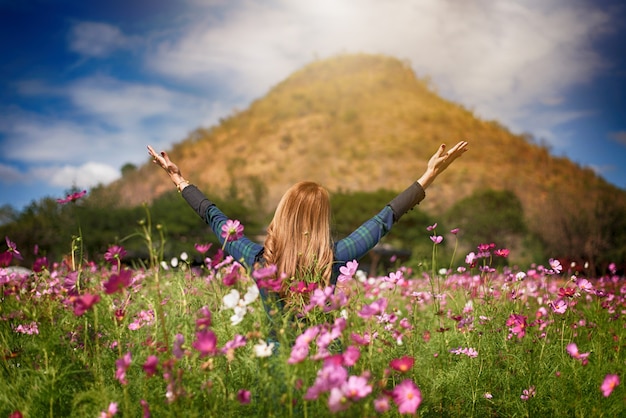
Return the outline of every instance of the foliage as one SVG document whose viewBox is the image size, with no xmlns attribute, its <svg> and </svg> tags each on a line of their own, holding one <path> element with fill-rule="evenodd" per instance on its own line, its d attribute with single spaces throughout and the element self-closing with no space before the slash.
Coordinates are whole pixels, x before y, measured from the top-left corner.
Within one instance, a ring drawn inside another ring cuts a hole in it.
<svg viewBox="0 0 626 418">
<path fill-rule="evenodd" d="M 0 267 L 0 416 L 19 411 L 25 416 L 109 416 L 176 416 L 371 416 L 386 409 L 388 417 L 416 411 L 421 416 L 616 416 L 623 410 L 625 365 L 621 353 L 626 331 L 623 314 L 626 303 L 614 265 L 602 277 L 566 276 L 557 260 L 527 270 L 493 269 L 493 260 L 509 254 L 503 249 L 483 244 L 465 258 L 466 264 L 457 270 L 441 269 L 435 264 L 416 271 L 402 267 L 387 275 L 366 277 L 354 263 L 342 270 L 341 287 L 302 292 L 285 307 L 272 298 L 260 299 L 257 292 L 266 289 L 277 277 L 267 270 L 247 271 L 215 249 L 210 254 L 199 249 L 206 262 L 198 268 L 184 262 L 174 268 L 162 261 L 163 233 L 150 221 L 145 221 L 139 232 L 151 254 L 145 266 L 131 269 L 120 264 L 124 249 L 112 246 L 98 263 L 86 260 L 74 269 L 63 263 L 24 274 Z M 19 249 L 9 242 L 2 259 L 19 256 Z M 440 244 L 430 239 L 434 255 Z"/>
</svg>

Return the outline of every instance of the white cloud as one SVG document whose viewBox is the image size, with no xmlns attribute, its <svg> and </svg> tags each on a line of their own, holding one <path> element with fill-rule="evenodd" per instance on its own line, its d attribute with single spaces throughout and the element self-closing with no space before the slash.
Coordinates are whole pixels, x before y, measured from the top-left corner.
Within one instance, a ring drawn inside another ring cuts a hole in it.
<svg viewBox="0 0 626 418">
<path fill-rule="evenodd" d="M 177 39 L 161 42 L 148 60 L 150 67 L 164 74 L 196 84 L 219 81 L 248 100 L 258 97 L 318 54 L 321 58 L 344 52 L 361 52 L 382 53 L 409 60 L 419 76 L 430 76 L 442 95 L 476 110 L 479 116 L 498 120 L 515 129 L 527 122 L 529 107 L 552 102 L 575 84 L 588 81 L 606 65 L 592 49 L 591 41 L 603 32 L 610 18 L 608 12 L 593 10 L 582 2 L 500 1 L 481 0 L 458 2 L 434 0 L 381 2 L 376 0 L 344 0 L 296 1 L 278 0 L 261 4 L 242 1 L 231 2 L 228 8 L 213 4 L 202 9 Z M 219 6 L 219 21 L 214 17 L 217 13 L 204 14 Z"/>
<path fill-rule="evenodd" d="M 70 50 L 86 57 L 104 58 L 119 49 L 127 49 L 137 44 L 138 38 L 124 35 L 118 27 L 106 23 L 92 22 L 78 22 L 71 28 L 69 39 L 69 46 Z"/>
<path fill-rule="evenodd" d="M 120 176 L 120 171 L 109 165 L 95 162 L 88 162 L 79 166 L 67 165 L 59 167 L 54 167 L 36 168 L 32 170 L 32 176 L 51 185 L 68 188 L 75 186 L 79 188 L 89 188 L 101 184 L 107 184 L 119 178 Z"/>
<path fill-rule="evenodd" d="M 120 166 L 128 162 L 140 163 L 145 161 L 145 146 L 149 143 L 161 148 L 185 138 L 193 129 L 214 124 L 226 112 L 217 104 L 213 104 L 203 98 L 170 90 L 160 86 L 126 82 L 103 76 L 95 76 L 76 81 L 62 89 L 54 89 L 39 85 L 36 89 L 30 88 L 28 93 L 57 94 L 70 103 L 70 110 L 65 114 L 49 116 L 23 111 L 10 112 L 0 116 L 0 133 L 8 139 L 0 143 L 4 157 L 13 160 L 34 163 L 63 163 L 76 164 L 82 161 L 92 161 Z"/>
<path fill-rule="evenodd" d="M 22 181 L 23 177 L 19 170 L 9 165 L 0 163 L 0 182 L 8 184 L 15 182 Z"/>
</svg>

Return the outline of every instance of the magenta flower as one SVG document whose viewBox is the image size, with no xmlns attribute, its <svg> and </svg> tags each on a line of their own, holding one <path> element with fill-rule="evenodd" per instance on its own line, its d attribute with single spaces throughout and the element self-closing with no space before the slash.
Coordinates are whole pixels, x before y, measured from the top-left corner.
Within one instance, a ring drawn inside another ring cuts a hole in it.
<svg viewBox="0 0 626 418">
<path fill-rule="evenodd" d="M 81 316 L 88 310 L 96 303 L 100 300 L 100 295 L 85 294 L 75 298 L 74 301 L 74 314 L 77 316 Z"/>
<path fill-rule="evenodd" d="M 620 383 L 620 379 L 618 375 L 614 374 L 607 374 L 604 379 L 601 385 L 600 389 L 604 397 L 608 397 L 613 391 Z"/>
<path fill-rule="evenodd" d="M 250 391 L 242 389 L 238 391 L 237 396 L 237 400 L 242 404 L 249 404 L 251 400 L 251 395 Z"/>
<path fill-rule="evenodd" d="M 364 319 L 368 319 L 375 315 L 383 314 L 387 306 L 388 302 L 387 298 L 381 298 L 368 305 L 366 305 L 357 313 L 360 317 Z"/>
<path fill-rule="evenodd" d="M 524 401 L 526 401 L 533 397 L 535 397 L 536 393 L 535 386 L 531 386 L 527 389 L 524 389 L 522 393 L 522 395 L 520 395 L 520 399 Z"/>
<path fill-rule="evenodd" d="M 560 314 L 564 314 L 567 310 L 568 306 L 566 301 L 562 299 L 559 299 L 555 302 L 550 302 L 550 307 L 552 308 L 553 312 Z"/>
<path fill-rule="evenodd" d="M 130 285 L 132 276 L 132 270 L 123 270 L 118 274 L 112 274 L 109 278 L 109 280 L 104 283 L 103 286 L 106 294 L 112 294 L 122 290 Z"/>
<path fill-rule="evenodd" d="M 549 259 L 549 263 L 552 270 L 546 272 L 549 274 L 558 274 L 562 272 L 562 266 L 559 260 L 557 259 L 551 259 L 553 258 Z"/>
<path fill-rule="evenodd" d="M 204 330 L 196 333 L 196 340 L 192 344 L 193 348 L 194 348 L 200 352 L 200 357 L 204 357 L 206 356 L 215 354 L 217 351 L 217 338 L 213 331 L 209 330 Z"/>
<path fill-rule="evenodd" d="M 342 355 L 342 361 L 343 365 L 347 367 L 351 367 L 354 366 L 360 357 L 360 350 L 355 346 L 351 345 L 345 350 L 344 351 Z"/>
<path fill-rule="evenodd" d="M 451 230 L 450 233 L 454 235 L 457 235 L 459 231 L 459 228 L 455 228 Z"/>
<path fill-rule="evenodd" d="M 522 339 L 525 335 L 527 326 L 527 317 L 522 315 L 516 314 L 511 314 L 507 320 L 506 325 L 508 326 L 511 333 L 517 335 L 518 339 Z"/>
<path fill-rule="evenodd" d="M 87 192 L 86 190 L 82 190 L 84 191 L 77 192 L 67 195 L 65 199 L 57 199 L 58 204 L 63 204 L 75 201 L 83 197 Z"/>
<path fill-rule="evenodd" d="M 221 235 L 227 242 L 239 240 L 243 236 L 243 232 L 244 228 L 238 220 L 233 220 L 235 221 L 228 219 L 221 229 L 222 233 Z"/>
<path fill-rule="evenodd" d="M 108 248 L 104 255 L 104 259 L 109 262 L 114 262 L 118 260 L 120 260 L 127 255 L 127 254 L 126 250 L 122 247 L 118 245 L 112 245 L 112 246 Z"/>
<path fill-rule="evenodd" d="M 126 372 L 130 366 L 131 362 L 131 353 L 127 352 L 124 356 L 116 361 L 116 367 L 115 378 L 123 385 L 127 384 L 126 376 Z"/>
<path fill-rule="evenodd" d="M 427 226 L 426 230 L 430 232 L 431 231 L 435 230 L 438 224 L 436 223 L 432 224 L 434 225 Z"/>
<path fill-rule="evenodd" d="M 406 372 L 412 368 L 414 364 L 414 358 L 409 356 L 405 356 L 391 360 L 389 364 L 391 368 L 397 371 L 404 372 L 402 373 Z"/>
<path fill-rule="evenodd" d="M 349 280 L 353 277 L 357 270 L 359 265 L 357 260 L 354 260 L 347 262 L 345 266 L 341 266 L 339 270 L 340 270 L 340 275 L 339 275 L 337 280 L 340 282 L 348 281 Z"/>
<path fill-rule="evenodd" d="M 151 415 L 148 402 L 146 400 L 142 399 L 140 402 L 142 409 L 142 418 L 151 418 Z"/>
<path fill-rule="evenodd" d="M 388 411 L 390 407 L 390 403 L 389 402 L 390 400 L 388 396 L 382 395 L 382 396 L 374 400 L 374 409 L 379 413 L 383 413 Z"/>
<path fill-rule="evenodd" d="M 153 355 L 150 355 L 146 360 L 142 367 L 147 376 L 149 377 L 153 376 L 156 372 L 159 361 L 157 357 Z"/>
<path fill-rule="evenodd" d="M 107 411 L 102 411 L 99 416 L 99 418 L 110 418 L 117 414 L 118 410 L 117 403 L 113 402 L 111 402 L 108 407 Z"/>
<path fill-rule="evenodd" d="M 438 244 L 442 242 L 443 240 L 443 236 L 439 236 L 433 235 L 434 236 L 430 236 L 431 241 L 432 241 L 436 244 Z"/>
<path fill-rule="evenodd" d="M 361 376 L 350 376 L 341 386 L 341 390 L 346 397 L 351 400 L 355 401 L 363 398 L 369 395 L 372 391 L 372 387 L 368 383 L 366 378 Z"/>
<path fill-rule="evenodd" d="M 499 256 L 505 258 L 509 256 L 510 252 L 510 250 L 508 249 L 498 249 L 494 251 L 494 255 Z"/>
<path fill-rule="evenodd" d="M 208 243 L 204 244 L 195 243 L 194 246 L 196 250 L 202 254 L 204 254 L 212 247 L 212 243 Z"/>
<path fill-rule="evenodd" d="M 38 326 L 37 322 L 33 321 L 29 324 L 25 325 L 21 324 L 19 325 L 15 328 L 15 332 L 30 335 L 39 334 Z"/>
<path fill-rule="evenodd" d="M 196 331 L 202 331 L 206 329 L 211 326 L 212 322 L 212 316 L 211 312 L 207 306 L 203 306 L 198 312 L 198 317 L 196 320 Z"/>
<path fill-rule="evenodd" d="M 20 260 L 24 260 L 21 254 L 17 249 L 17 245 L 13 242 L 6 235 L 5 239 L 8 249 L 7 251 L 14 257 Z"/>
<path fill-rule="evenodd" d="M 221 350 L 224 354 L 237 348 L 245 346 L 247 342 L 247 339 L 243 336 L 239 334 L 236 334 L 233 339 L 227 342 Z"/>
<path fill-rule="evenodd" d="M 172 352 L 174 356 L 178 359 L 182 358 L 184 354 L 185 353 L 183 348 L 184 342 L 185 340 L 183 335 L 179 333 L 180 334 L 176 334 L 173 345 L 173 349 Z"/>
<path fill-rule="evenodd" d="M 590 354 L 590 352 L 584 353 L 579 353 L 577 345 L 574 343 L 569 343 L 566 348 L 567 351 L 570 356 L 575 359 L 583 360 L 587 358 Z"/>
<path fill-rule="evenodd" d="M 392 392 L 393 399 L 398 407 L 398 412 L 402 414 L 406 413 L 414 415 L 422 400 L 421 392 L 412 380 L 407 379 L 395 386 Z"/>
</svg>

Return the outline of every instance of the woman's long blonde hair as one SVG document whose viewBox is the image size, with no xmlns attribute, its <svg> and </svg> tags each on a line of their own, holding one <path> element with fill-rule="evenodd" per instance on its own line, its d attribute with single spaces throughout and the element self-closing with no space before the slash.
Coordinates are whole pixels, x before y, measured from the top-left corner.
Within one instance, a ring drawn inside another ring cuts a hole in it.
<svg viewBox="0 0 626 418">
<path fill-rule="evenodd" d="M 330 198 L 327 190 L 315 182 L 303 181 L 292 186 L 284 195 L 278 205 L 272 221 L 267 230 L 264 253 L 265 262 L 269 265 L 275 264 L 278 272 L 286 274 L 287 279 L 294 278 L 299 280 L 319 278 L 323 281 L 322 285 L 328 285 L 332 274 L 333 252 L 332 247 Z"/>
</svg>

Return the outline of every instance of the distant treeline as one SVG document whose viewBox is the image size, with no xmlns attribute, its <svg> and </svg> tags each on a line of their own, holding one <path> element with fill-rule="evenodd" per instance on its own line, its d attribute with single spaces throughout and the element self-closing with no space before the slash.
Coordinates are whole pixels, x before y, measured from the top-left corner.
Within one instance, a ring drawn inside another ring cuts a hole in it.
<svg viewBox="0 0 626 418">
<path fill-rule="evenodd" d="M 158 246 L 166 260 L 186 252 L 193 262 L 202 262 L 202 256 L 193 248 L 196 243 L 214 243 L 213 250 L 218 248 L 217 239 L 178 193 L 172 192 L 163 195 L 150 204 L 128 208 L 105 205 L 87 197 L 64 204 L 58 203 L 56 199 L 48 198 L 32 203 L 20 213 L 8 206 L 0 208 L 0 235 L 16 243 L 24 258 L 21 264 L 29 268 L 37 258 L 45 256 L 49 262 L 60 261 L 74 253 L 86 260 L 99 261 L 110 246 L 115 244 L 123 246 L 128 254 L 125 262 L 136 262 L 147 259 L 149 253 L 147 245 Z M 433 215 L 420 210 L 419 206 L 407 213 L 382 241 L 387 251 L 381 252 L 386 258 L 395 251 L 404 255 L 403 261 L 408 266 L 432 262 L 433 243 L 429 235 L 439 235 L 445 238 L 436 251 L 438 267 L 463 266 L 465 255 L 482 243 L 495 243 L 497 248 L 508 248 L 511 255 L 504 261 L 526 267 L 534 263 L 545 264 L 549 258 L 560 258 L 576 262 L 580 265 L 591 262 L 594 269 L 604 269 L 611 261 L 623 266 L 625 259 L 623 250 L 619 250 L 626 240 L 626 213 L 614 213 L 613 227 L 602 236 L 604 245 L 594 252 L 593 248 L 573 248 L 570 253 L 563 253 L 527 229 L 522 203 L 513 192 L 504 190 L 483 190 L 461 200 L 444 213 Z M 389 190 L 380 190 L 376 192 L 338 192 L 331 195 L 334 239 L 343 238 L 383 208 L 397 193 Z M 209 196 L 226 215 L 243 223 L 246 236 L 261 243 L 273 213 L 259 213 L 258 207 L 250 208 L 239 198 L 224 200 Z M 381 256 L 362 259 L 362 265 L 365 269 Z M 146 239 L 146 230 L 151 236 L 152 245 Z M 428 231 L 427 227 L 436 224 L 436 229 Z M 449 231 L 459 228 L 455 235 Z M 619 249 L 610 252 L 604 248 Z"/>
</svg>

